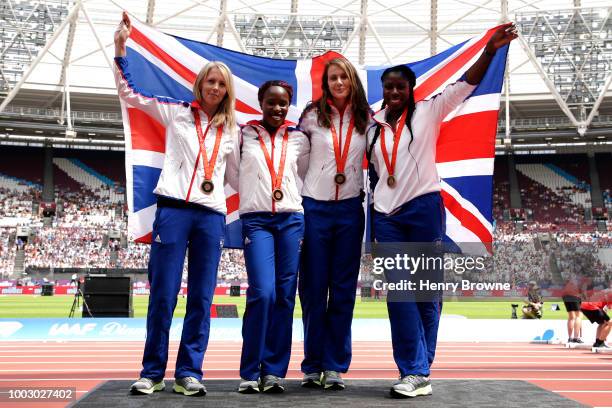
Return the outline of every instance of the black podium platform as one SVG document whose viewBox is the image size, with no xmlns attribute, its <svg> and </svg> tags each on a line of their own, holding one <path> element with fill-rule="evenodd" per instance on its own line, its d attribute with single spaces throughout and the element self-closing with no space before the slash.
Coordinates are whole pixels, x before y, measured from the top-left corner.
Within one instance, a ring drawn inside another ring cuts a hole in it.
<svg viewBox="0 0 612 408">
<path fill-rule="evenodd" d="M 425 407 L 429 408 L 480 407 L 522 407 L 529 406 L 558 408 L 573 407 L 584 407 L 581 404 L 523 381 L 467 380 L 432 380 L 434 395 L 409 399 L 394 399 L 389 396 L 390 381 L 380 380 L 347 380 L 347 389 L 343 391 L 326 391 L 301 388 L 298 380 L 287 380 L 285 393 L 276 395 L 263 394 L 243 395 L 236 392 L 238 381 L 224 380 L 205 380 L 208 393 L 205 397 L 188 397 L 172 392 L 172 380 L 166 382 L 166 390 L 152 395 L 135 396 L 129 395 L 128 391 L 131 381 L 108 381 L 87 394 L 73 405 L 73 407 L 112 408 L 128 407 L 132 408 L 149 407 L 153 408 L 212 407 L 280 407 L 328 407 L 332 408 L 343 407 L 359 408 L 366 407 Z"/>
</svg>

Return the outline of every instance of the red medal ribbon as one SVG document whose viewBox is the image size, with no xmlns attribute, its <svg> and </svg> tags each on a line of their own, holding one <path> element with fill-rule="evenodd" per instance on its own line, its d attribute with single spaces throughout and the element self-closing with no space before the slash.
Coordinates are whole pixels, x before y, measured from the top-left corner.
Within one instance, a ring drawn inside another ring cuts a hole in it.
<svg viewBox="0 0 612 408">
<path fill-rule="evenodd" d="M 381 132 L 381 149 L 383 157 L 389 176 L 394 176 L 394 172 L 397 158 L 397 154 L 399 143 L 403 129 L 405 125 L 408 110 L 406 108 L 400 117 L 399 122 L 394 133 L 394 143 L 393 145 L 391 163 L 389 160 L 385 139 L 385 128 L 383 125 Z"/>
<path fill-rule="evenodd" d="M 354 127 L 354 118 L 351 116 L 345 142 L 341 153 L 340 149 L 339 138 L 332 120 L 330 124 L 330 128 L 332 135 L 333 140 L 335 157 L 337 168 L 337 173 L 344 173 L 344 171 L 349 152 L 352 135 Z M 342 129 L 340 129 L 340 136 L 342 136 Z"/>
<path fill-rule="evenodd" d="M 271 176 L 272 182 L 272 192 L 278 189 L 281 189 L 282 181 L 284 170 L 285 165 L 287 148 L 288 144 L 288 137 L 289 133 L 287 128 L 285 128 L 285 132 L 283 136 L 282 142 L 281 155 L 278 172 L 275 171 L 273 161 L 265 145 L 265 143 L 258 129 L 256 127 L 255 129 L 258 135 L 258 140 L 260 144 L 262 150 Z M 274 150 L 274 138 L 278 130 L 271 137 L 272 147 Z M 274 152 L 272 150 L 272 155 Z"/>
<path fill-rule="evenodd" d="M 197 109 L 192 110 L 195 122 L 196 129 L 199 141 L 200 148 L 205 176 L 205 180 L 211 181 L 217 157 L 223 130 L 223 126 L 217 127 L 216 137 L 213 152 L 210 161 L 208 161 L 204 142 L 212 122 L 210 120 L 207 126 L 205 132 L 202 132 L 202 128 L 200 120 L 200 115 Z"/>
</svg>

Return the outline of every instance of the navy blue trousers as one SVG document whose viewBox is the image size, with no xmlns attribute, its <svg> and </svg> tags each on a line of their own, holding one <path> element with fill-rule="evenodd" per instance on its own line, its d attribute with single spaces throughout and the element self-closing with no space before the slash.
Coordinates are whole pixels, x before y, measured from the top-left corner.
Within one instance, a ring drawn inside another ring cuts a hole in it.
<svg viewBox="0 0 612 408">
<path fill-rule="evenodd" d="M 291 351 L 293 317 L 300 252 L 304 233 L 304 217 L 302 213 L 249 213 L 241 216 L 244 245 L 244 254 L 248 277 L 247 299 L 242 329 L 243 342 L 240 369 L 240 377 L 247 380 L 255 380 L 266 375 L 285 377 L 288 367 Z"/>
<path fill-rule="evenodd" d="M 365 222 L 361 197 L 337 201 L 319 201 L 305 196 L 303 203 L 305 214 L 305 234 L 299 283 L 299 294 L 302 307 L 304 330 L 304 359 L 300 367 L 305 374 L 329 370 L 344 372 L 348 370 L 352 358 L 351 335 L 351 328 L 360 263 L 362 243 Z"/>
<path fill-rule="evenodd" d="M 143 368 L 140 375 L 157 381 L 164 378 L 168 356 L 169 332 L 181 282 L 186 251 L 189 247 L 188 270 L 188 292 L 186 312 L 176 364 L 175 379 L 190 376 L 202 380 L 202 363 L 209 339 L 210 323 L 210 310 L 216 284 L 217 272 L 225 229 L 225 216 L 219 213 L 206 208 L 182 208 L 158 207 L 153 227 L 151 252 L 148 267 L 148 275 L 150 286 L 150 295 L 147 316 L 147 334 L 143 357 Z"/>
<path fill-rule="evenodd" d="M 422 302 L 401 301 L 397 302 L 388 301 L 387 305 L 392 333 L 392 342 L 394 358 L 402 377 L 410 374 L 428 376 L 435 357 L 439 322 L 442 306 L 442 298 L 436 301 Z M 442 241 L 445 233 L 445 217 L 443 203 L 440 194 L 436 192 L 420 196 L 406 203 L 391 214 L 387 215 L 373 211 L 374 231 L 376 241 L 380 243 L 398 243 L 403 242 L 422 243 Z"/>
</svg>

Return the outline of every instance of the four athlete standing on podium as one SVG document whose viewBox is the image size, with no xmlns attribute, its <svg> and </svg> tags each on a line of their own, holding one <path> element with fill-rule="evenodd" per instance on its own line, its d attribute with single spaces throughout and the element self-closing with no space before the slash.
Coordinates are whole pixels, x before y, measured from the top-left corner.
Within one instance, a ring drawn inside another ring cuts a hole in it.
<svg viewBox="0 0 612 408">
<path fill-rule="evenodd" d="M 239 392 L 281 393 L 290 358 L 294 304 L 299 271 L 299 293 L 303 311 L 304 335 L 303 386 L 340 390 L 346 387 L 340 374 L 348 370 L 351 359 L 351 328 L 364 228 L 362 160 L 368 150 L 373 176 L 373 223 L 377 242 L 436 242 L 444 237 L 444 214 L 435 162 L 435 148 L 441 120 L 468 97 L 483 77 L 496 50 L 517 38 L 513 24 L 503 25 L 493 34 L 480 58 L 467 70 L 465 78 L 446 87 L 440 95 L 423 102 L 414 102 L 415 74 L 406 66 L 389 67 L 382 76 L 384 110 L 372 115 L 357 70 L 343 57 L 326 63 L 322 84 L 322 97 L 305 108 L 298 127 L 285 120 L 294 96 L 290 85 L 282 81 L 267 81 L 259 90 L 258 99 L 264 117 L 235 129 L 233 88 L 230 69 L 219 61 L 206 64 L 194 84 L 194 102 L 184 102 L 142 93 L 134 88 L 127 71 L 126 42 L 132 28 L 126 12 L 115 35 L 116 53 L 116 80 L 120 98 L 144 110 L 166 127 L 166 154 L 156 191 L 158 207 L 153 228 L 149 273 L 151 293 L 147 318 L 147 333 L 141 378 L 132 385 L 131 392 L 148 394 L 162 390 L 168 352 L 169 329 L 178 293 L 186 248 L 189 252 L 187 312 L 176 365 L 174 391 L 188 395 L 205 395 L 201 367 L 209 336 L 211 306 L 224 231 L 226 210 L 223 183 L 227 182 L 239 192 L 244 251 L 249 284 L 244 318 Z M 396 398 L 430 394 L 429 370 L 434 358 L 441 301 L 424 302 L 388 302 L 394 354 L 401 378 L 390 391 Z"/>
</svg>

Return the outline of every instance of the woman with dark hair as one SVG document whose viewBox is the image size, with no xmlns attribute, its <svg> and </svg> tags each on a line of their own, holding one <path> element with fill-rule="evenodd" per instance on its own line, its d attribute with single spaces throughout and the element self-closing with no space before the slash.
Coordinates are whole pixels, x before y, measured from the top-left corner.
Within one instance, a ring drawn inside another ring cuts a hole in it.
<svg viewBox="0 0 612 408">
<path fill-rule="evenodd" d="M 370 116 L 370 110 L 361 81 L 353 65 L 344 58 L 336 58 L 326 64 L 322 80 L 322 96 L 307 107 L 303 112 L 299 127 L 310 138 L 311 156 L 302 191 L 305 222 L 305 235 L 299 283 L 299 294 L 303 312 L 304 334 L 304 359 L 301 367 L 304 374 L 302 385 L 306 387 L 319 387 L 323 385 L 325 389 L 344 389 L 345 385 L 340 375 L 348 370 L 351 359 L 351 327 L 360 262 L 364 226 L 363 193 L 363 172 L 362 167 L 366 144 L 365 134 Z"/>
<path fill-rule="evenodd" d="M 307 137 L 285 120 L 293 95 L 293 88 L 285 81 L 268 81 L 259 88 L 258 98 L 263 114 L 263 119 L 249 122 L 242 128 L 240 148 L 235 151 L 234 163 L 240 162 L 239 168 L 228 168 L 230 180 L 239 179 L 240 213 L 244 243 L 244 254 L 248 278 L 247 300 L 242 329 L 243 343 L 240 367 L 241 380 L 238 391 L 242 393 L 253 393 L 257 392 L 278 393 L 284 391 L 282 380 L 287 372 L 291 350 L 293 317 L 299 260 L 304 231 L 304 219 L 300 193 L 304 173 L 307 169 L 310 146 Z"/>
<path fill-rule="evenodd" d="M 465 79 L 449 85 L 438 95 L 430 99 L 415 103 L 414 94 L 416 79 L 414 72 L 407 66 L 395 66 L 384 71 L 382 78 L 384 108 L 373 117 L 378 124 L 368 130 L 368 155 L 370 159 L 370 175 L 373 193 L 373 219 L 375 240 L 379 243 L 430 243 L 441 242 L 445 234 L 445 212 L 440 193 L 441 188 L 435 162 L 436 143 L 443 119 L 464 101 L 482 80 L 493 57 L 498 49 L 508 44 L 517 37 L 514 25 L 509 23 L 502 26 L 492 35 L 479 59 L 466 71 Z M 395 397 L 412 397 L 431 394 L 432 390 L 429 378 L 431 364 L 434 360 L 439 320 L 442 305 L 439 297 L 417 302 L 409 300 L 392 301 L 388 295 L 387 305 L 391 327 L 394 358 L 400 372 L 400 381 L 393 385 L 390 393 Z"/>
<path fill-rule="evenodd" d="M 147 315 L 147 328 L 140 378 L 132 384 L 130 391 L 134 394 L 148 394 L 165 389 L 164 379 L 168 356 L 169 332 L 180 286 L 186 252 L 188 248 L 188 296 L 184 324 L 177 356 L 173 391 L 186 395 L 206 395 L 206 389 L 202 383 L 202 363 L 208 342 L 210 329 L 210 309 L 214 293 L 225 230 L 226 198 L 223 187 L 226 169 L 233 165 L 231 151 L 238 149 L 234 92 L 231 70 L 221 62 L 209 61 L 200 71 L 193 85 L 194 101 L 190 103 L 154 95 L 146 95 L 134 89 L 133 80 L 128 70 L 126 43 L 132 28 L 128 15 L 124 12 L 115 36 L 115 76 L 119 97 L 132 106 L 138 107 L 165 127 L 165 146 L 164 163 L 155 191 L 157 202 L 148 269 L 150 293 Z"/>
</svg>

